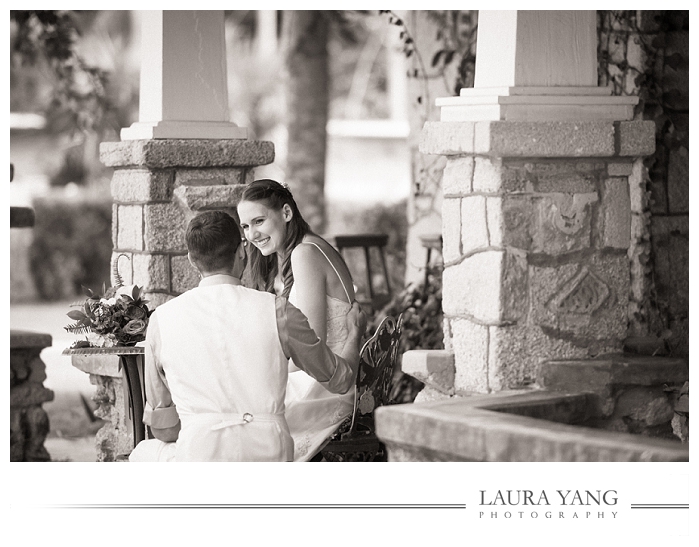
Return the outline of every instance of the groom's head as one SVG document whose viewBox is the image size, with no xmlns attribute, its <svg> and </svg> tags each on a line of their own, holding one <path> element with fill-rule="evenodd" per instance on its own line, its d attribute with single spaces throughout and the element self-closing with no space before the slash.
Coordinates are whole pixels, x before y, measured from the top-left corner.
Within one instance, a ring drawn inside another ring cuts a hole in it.
<svg viewBox="0 0 699 547">
<path fill-rule="evenodd" d="M 243 265 L 238 274 L 239 276 L 245 265 L 245 251 L 241 243 L 241 234 L 234 218 L 222 211 L 208 211 L 195 216 L 189 223 L 185 237 L 190 259 L 195 266 L 202 272 L 215 272 L 225 270 L 232 270 L 237 261 Z"/>
</svg>

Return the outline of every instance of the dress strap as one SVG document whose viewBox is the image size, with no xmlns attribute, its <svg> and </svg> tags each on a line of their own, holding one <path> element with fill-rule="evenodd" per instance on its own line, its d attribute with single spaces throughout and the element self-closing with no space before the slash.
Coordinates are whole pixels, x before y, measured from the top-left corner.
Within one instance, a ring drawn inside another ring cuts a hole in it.
<svg viewBox="0 0 699 547">
<path fill-rule="evenodd" d="M 343 280 L 339 273 L 337 269 L 327 255 L 319 245 L 311 241 L 304 242 L 314 245 L 324 256 L 331 266 L 335 272 L 346 294 L 348 303 L 352 304 L 351 303 L 351 299 L 348 292 Z"/>
</svg>

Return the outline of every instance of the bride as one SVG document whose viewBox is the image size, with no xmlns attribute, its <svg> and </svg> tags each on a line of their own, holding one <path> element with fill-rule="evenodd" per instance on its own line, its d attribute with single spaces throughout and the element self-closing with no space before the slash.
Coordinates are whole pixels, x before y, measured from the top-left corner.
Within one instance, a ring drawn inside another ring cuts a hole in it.
<svg viewBox="0 0 699 547">
<path fill-rule="evenodd" d="M 311 231 L 310 227 L 302 217 L 290 190 L 285 186 L 268 178 L 252 182 L 246 187 L 237 208 L 248 251 L 248 265 L 254 288 L 284 296 L 305 314 L 317 335 L 335 352 L 343 346 L 348 334 L 345 317 L 350 310 L 355 297 L 351 275 L 341 255 L 325 240 Z M 353 410 L 354 388 L 344 395 L 332 394 L 303 371 L 290 364 L 285 405 L 285 414 L 295 446 L 294 461 L 308 461 L 316 455 L 329 437 Z"/>
</svg>

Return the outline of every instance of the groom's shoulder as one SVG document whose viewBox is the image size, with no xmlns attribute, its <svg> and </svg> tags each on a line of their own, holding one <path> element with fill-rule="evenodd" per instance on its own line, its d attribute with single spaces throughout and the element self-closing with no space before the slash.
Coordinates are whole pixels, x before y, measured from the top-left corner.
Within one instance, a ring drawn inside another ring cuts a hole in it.
<svg viewBox="0 0 699 547">
<path fill-rule="evenodd" d="M 225 305 L 235 300 L 240 300 L 262 304 L 263 302 L 274 303 L 277 297 L 274 294 L 238 285 L 221 285 L 222 290 L 217 291 L 214 299 L 214 303 Z M 188 306 L 195 305 L 201 301 L 205 301 L 210 305 L 212 296 L 206 291 L 201 291 L 199 287 L 195 287 L 177 296 L 158 306 L 157 310 L 162 310 L 161 313 L 170 313 Z"/>
</svg>

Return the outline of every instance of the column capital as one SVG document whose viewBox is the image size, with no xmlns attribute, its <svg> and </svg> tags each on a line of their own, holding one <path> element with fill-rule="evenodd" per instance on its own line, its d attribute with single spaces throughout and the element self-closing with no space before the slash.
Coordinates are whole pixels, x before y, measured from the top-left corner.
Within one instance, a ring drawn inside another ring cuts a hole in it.
<svg viewBox="0 0 699 547">
<path fill-rule="evenodd" d="M 471 121 L 494 120 L 519 121 L 617 121 L 633 119 L 634 107 L 638 102 L 638 96 L 612 96 L 612 87 L 497 87 L 495 88 L 462 88 L 459 97 L 437 98 L 436 105 L 441 108 L 440 121 Z"/>
<path fill-rule="evenodd" d="M 494 157 L 528 157 L 549 158 L 580 157 L 639 157 L 651 155 L 655 149 L 655 123 L 651 121 L 513 121 L 462 121 L 426 122 L 421 135 L 420 152 L 427 154 L 437 154 L 450 156 L 461 155 L 482 155 Z"/>
<path fill-rule="evenodd" d="M 100 160 L 106 167 L 136 167 L 155 168 L 190 167 L 194 168 L 231 167 L 254 167 L 271 163 L 274 159 L 274 143 L 267 141 L 257 141 L 237 139 L 228 140 L 218 139 L 152 139 L 150 140 L 135 140 L 116 142 L 105 142 L 100 145 Z"/>
</svg>

